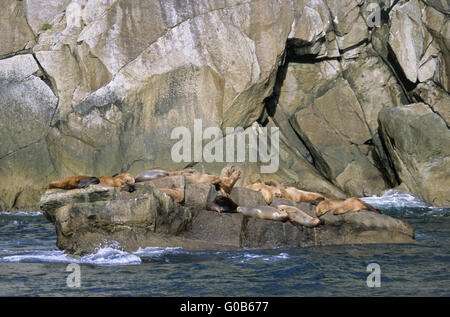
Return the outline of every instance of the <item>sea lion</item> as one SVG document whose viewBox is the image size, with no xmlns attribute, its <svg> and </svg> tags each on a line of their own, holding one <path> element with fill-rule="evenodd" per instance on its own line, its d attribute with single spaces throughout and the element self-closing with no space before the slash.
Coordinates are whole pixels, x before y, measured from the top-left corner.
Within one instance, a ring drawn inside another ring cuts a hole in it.
<svg viewBox="0 0 450 317">
<path fill-rule="evenodd" d="M 242 172 L 238 171 L 233 171 L 231 175 L 230 176 L 222 177 L 220 178 L 219 187 L 220 193 L 224 196 L 230 197 L 232 189 L 236 183 L 240 178 Z M 234 170 L 234 166 L 233 169 Z"/>
<path fill-rule="evenodd" d="M 158 190 L 162 191 L 163 192 L 169 196 L 177 203 L 181 203 L 184 199 L 184 190 L 181 189 L 176 187 L 177 186 L 173 185 L 172 188 L 159 188 Z"/>
<path fill-rule="evenodd" d="M 231 176 L 235 170 L 235 166 L 231 165 L 231 166 L 224 167 L 221 171 L 220 176 L 220 178 L 226 178 Z"/>
<path fill-rule="evenodd" d="M 192 174 L 196 172 L 198 172 L 194 169 L 186 169 L 180 170 L 176 169 L 172 169 L 168 171 L 169 175 L 181 175 Z"/>
<path fill-rule="evenodd" d="M 71 176 L 62 180 L 50 182 L 46 187 L 46 189 L 63 189 L 67 190 L 81 188 L 85 188 L 89 186 L 91 184 L 97 184 L 101 181 L 96 177 L 88 176 Z"/>
<path fill-rule="evenodd" d="M 272 181 L 267 181 L 263 183 L 271 190 L 273 196 L 276 197 L 288 199 L 291 199 L 290 195 L 287 193 L 284 186 L 280 184 L 276 181 L 270 180 Z"/>
<path fill-rule="evenodd" d="M 321 201 L 325 200 L 327 198 L 322 195 L 317 193 L 300 190 L 294 187 L 290 186 L 285 188 L 285 190 L 289 196 L 291 198 L 287 198 L 296 202 L 309 202 L 316 205 Z"/>
<path fill-rule="evenodd" d="M 274 189 L 271 188 L 271 187 L 264 184 L 258 181 L 257 182 L 246 186 L 246 188 L 261 192 L 266 202 L 266 203 L 270 205 L 273 199 L 274 193 Z"/>
<path fill-rule="evenodd" d="M 155 169 L 153 170 L 147 170 L 140 173 L 134 177 L 136 183 L 137 182 L 142 182 L 151 180 L 164 177 L 169 176 L 169 172 L 163 170 Z"/>
<path fill-rule="evenodd" d="M 219 184 L 220 180 L 221 179 L 217 176 L 208 174 L 204 174 L 196 171 L 191 173 L 185 174 L 184 175 L 187 181 L 192 184 L 203 183 L 210 183 L 214 185 Z"/>
<path fill-rule="evenodd" d="M 223 212 L 230 213 L 234 213 L 238 207 L 238 204 L 231 199 L 231 198 L 220 195 L 217 195 L 213 201 L 207 203 L 206 209 L 211 211 L 215 211 L 219 212 L 219 214 Z"/>
<path fill-rule="evenodd" d="M 289 220 L 294 223 L 297 223 L 303 226 L 311 228 L 315 227 L 321 224 L 321 220 L 317 218 L 315 218 L 309 215 L 305 212 L 295 207 L 286 205 L 279 205 L 275 207 L 277 208 L 277 209 L 284 212 L 288 214 Z"/>
<path fill-rule="evenodd" d="M 284 222 L 287 221 L 289 217 L 287 213 L 283 211 L 273 207 L 269 206 L 258 206 L 254 207 L 239 207 L 237 208 L 237 212 L 241 213 L 246 216 L 264 219 L 269 220 L 280 221 Z"/>
<path fill-rule="evenodd" d="M 113 187 L 122 187 L 126 185 L 134 185 L 135 181 L 134 179 L 130 174 L 126 173 L 118 173 L 111 176 L 102 176 L 97 178 L 100 180 L 100 184 Z"/>
<path fill-rule="evenodd" d="M 347 199 L 327 199 L 321 202 L 317 205 L 315 213 L 318 217 L 322 215 L 331 210 L 333 210 L 333 214 L 337 215 L 347 213 L 345 212 L 352 211 L 357 212 L 363 210 L 372 211 L 381 214 L 383 213 L 377 208 L 355 197 L 352 197 Z"/>
</svg>

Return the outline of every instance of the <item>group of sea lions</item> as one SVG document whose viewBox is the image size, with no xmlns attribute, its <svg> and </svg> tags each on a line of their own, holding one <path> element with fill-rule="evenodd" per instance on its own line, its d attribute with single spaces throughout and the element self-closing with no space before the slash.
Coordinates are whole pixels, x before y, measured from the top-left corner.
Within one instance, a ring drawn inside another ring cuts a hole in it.
<svg viewBox="0 0 450 317">
<path fill-rule="evenodd" d="M 102 184 L 107 186 L 116 187 L 123 191 L 131 192 L 139 188 L 139 183 L 174 175 L 183 175 L 188 182 L 193 184 L 202 183 L 210 183 L 215 186 L 218 193 L 214 200 L 207 203 L 206 209 L 218 212 L 237 212 L 247 216 L 284 222 L 289 221 L 308 227 L 315 227 L 322 223 L 319 217 L 330 211 L 337 215 L 351 211 L 356 212 L 363 210 L 381 213 L 379 209 L 355 197 L 344 199 L 330 199 L 319 193 L 304 191 L 291 186 L 285 186 L 275 181 L 262 182 L 258 181 L 245 187 L 261 192 L 267 204 L 266 206 L 244 207 L 239 205 L 230 197 L 233 187 L 240 178 L 240 171 L 236 171 L 234 165 L 223 168 L 219 176 L 199 172 L 195 169 L 169 170 L 156 169 L 144 171 L 134 177 L 127 173 L 118 173 L 112 176 L 103 176 L 99 177 L 89 176 L 71 176 L 59 181 L 50 182 L 46 189 L 58 188 L 67 190 L 78 188 L 85 188 L 92 184 Z M 274 197 L 284 198 L 296 202 L 306 202 L 316 205 L 315 218 L 298 208 L 286 205 L 270 206 Z M 184 188 L 178 188 L 175 184 L 168 188 L 157 188 L 172 198 L 175 202 L 180 203 L 184 201 Z"/>
<path fill-rule="evenodd" d="M 134 178 L 130 174 L 126 173 L 118 173 L 111 176 L 102 176 L 98 177 L 92 176 L 72 176 L 62 179 L 64 180 L 53 181 L 49 183 L 46 187 L 46 189 L 63 189 L 67 190 L 81 188 L 85 188 L 92 184 L 100 184 L 113 187 L 118 187 L 125 190 L 131 190 L 132 186 L 135 182 Z"/>
<path fill-rule="evenodd" d="M 317 203 L 327 198 L 322 195 L 317 193 L 311 192 L 303 191 L 291 186 L 286 187 L 282 185 L 275 181 L 262 182 L 258 180 L 258 181 L 254 183 L 247 186 L 246 187 L 253 190 L 261 192 L 267 204 L 271 204 L 274 197 L 285 198 L 297 202 L 308 202 L 317 205 Z"/>
</svg>

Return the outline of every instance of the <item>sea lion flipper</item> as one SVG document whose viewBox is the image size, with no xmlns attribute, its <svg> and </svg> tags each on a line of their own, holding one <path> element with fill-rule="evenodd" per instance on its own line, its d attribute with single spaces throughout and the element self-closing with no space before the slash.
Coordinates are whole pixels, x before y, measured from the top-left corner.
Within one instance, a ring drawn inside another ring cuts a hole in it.
<svg viewBox="0 0 450 317">
<path fill-rule="evenodd" d="M 135 191 L 136 190 L 136 186 L 133 184 L 128 184 L 120 188 L 120 191 L 125 191 L 131 193 Z"/>
<path fill-rule="evenodd" d="M 381 210 L 380 210 L 374 206 L 369 204 L 365 202 L 363 202 L 363 203 L 369 211 L 378 212 L 376 213 L 382 214 Z"/>
<path fill-rule="evenodd" d="M 88 187 L 89 185 L 94 184 L 99 184 L 100 180 L 96 177 L 89 177 L 91 178 L 80 179 L 79 184 L 79 188 L 83 188 L 83 189 Z"/>
<path fill-rule="evenodd" d="M 340 207 L 335 209 L 334 208 L 333 214 L 335 215 L 339 215 L 347 213 L 349 210 L 344 209 L 346 208 Z"/>
</svg>

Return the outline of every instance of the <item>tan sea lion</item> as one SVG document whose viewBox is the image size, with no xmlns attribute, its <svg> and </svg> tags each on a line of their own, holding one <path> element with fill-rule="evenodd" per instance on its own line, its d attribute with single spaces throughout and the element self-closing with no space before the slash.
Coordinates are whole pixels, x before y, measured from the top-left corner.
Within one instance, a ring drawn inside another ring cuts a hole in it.
<svg viewBox="0 0 450 317">
<path fill-rule="evenodd" d="M 347 199 L 327 199 L 321 202 L 317 205 L 315 213 L 318 217 L 324 214 L 329 211 L 333 210 L 333 214 L 337 215 L 347 213 L 345 212 L 352 211 L 357 212 L 362 210 L 373 211 L 382 214 L 382 212 L 377 208 L 355 197 L 352 197 Z"/>
<path fill-rule="evenodd" d="M 276 181 L 270 180 L 272 181 L 267 181 L 263 183 L 267 186 L 267 187 L 272 193 L 273 197 L 285 198 L 286 199 L 291 199 L 289 194 L 286 191 L 284 186 L 280 184 Z"/>
<path fill-rule="evenodd" d="M 63 189 L 67 190 L 81 188 L 85 188 L 89 186 L 91 184 L 97 184 L 100 182 L 99 178 L 90 176 L 71 176 L 69 177 L 62 179 L 64 180 L 54 181 L 50 182 L 46 187 L 46 189 Z"/>
<path fill-rule="evenodd" d="M 236 183 L 240 178 L 242 172 L 238 171 L 233 171 L 231 175 L 230 176 L 222 177 L 220 179 L 219 186 L 221 194 L 228 197 L 230 196 L 232 189 Z M 233 169 L 234 170 L 234 166 Z"/>
<path fill-rule="evenodd" d="M 241 213 L 246 216 L 264 219 L 269 220 L 280 221 L 284 222 L 287 221 L 289 217 L 287 213 L 283 211 L 273 207 L 269 206 L 258 206 L 254 207 L 239 207 L 237 208 L 237 212 Z"/>
<path fill-rule="evenodd" d="M 304 191 L 291 186 L 285 188 L 285 190 L 288 194 L 290 198 L 286 198 L 297 202 L 309 202 L 316 205 L 321 201 L 325 200 L 327 198 L 322 195 L 317 193 Z"/>
<path fill-rule="evenodd" d="M 172 188 L 159 188 L 159 190 L 163 192 L 169 196 L 177 203 L 181 203 L 184 199 L 184 190 L 180 188 L 178 188 L 174 185 L 173 184 Z"/>
<path fill-rule="evenodd" d="M 220 213 L 224 212 L 229 213 L 234 213 L 238 207 L 238 204 L 231 199 L 231 198 L 220 195 L 217 195 L 213 201 L 207 203 L 206 209 L 212 211 L 216 211 Z"/>
<path fill-rule="evenodd" d="M 100 180 L 100 184 L 113 187 L 121 187 L 127 185 L 132 185 L 135 183 L 134 179 L 130 174 L 126 173 L 119 173 L 112 176 L 102 176 L 97 178 Z"/>
<path fill-rule="evenodd" d="M 276 208 L 288 214 L 289 220 L 292 222 L 297 223 L 303 226 L 312 228 L 317 226 L 321 224 L 321 220 L 317 218 L 315 218 L 309 215 L 305 212 L 296 207 L 285 205 L 277 205 Z"/>
<path fill-rule="evenodd" d="M 246 188 L 261 192 L 266 202 L 266 203 L 270 205 L 273 199 L 274 195 L 274 189 L 270 188 L 270 186 L 268 186 L 258 181 L 252 184 L 246 186 Z"/>
<path fill-rule="evenodd" d="M 221 171 L 220 176 L 220 178 L 224 178 L 229 177 L 235 172 L 235 166 L 231 165 L 231 166 L 224 167 Z"/>
<path fill-rule="evenodd" d="M 187 181 L 192 184 L 203 183 L 219 184 L 221 179 L 217 176 L 208 174 L 204 174 L 196 171 L 191 173 L 185 174 L 184 175 Z"/>
<path fill-rule="evenodd" d="M 198 172 L 194 169 L 184 169 L 182 170 L 172 169 L 168 171 L 169 175 L 181 175 L 192 174 L 196 172 Z"/>
</svg>

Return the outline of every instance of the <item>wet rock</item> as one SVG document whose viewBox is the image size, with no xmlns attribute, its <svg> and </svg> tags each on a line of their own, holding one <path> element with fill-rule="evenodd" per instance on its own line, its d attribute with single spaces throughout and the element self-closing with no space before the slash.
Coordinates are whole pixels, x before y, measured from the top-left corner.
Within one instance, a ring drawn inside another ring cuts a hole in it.
<svg viewBox="0 0 450 317">
<path fill-rule="evenodd" d="M 244 187 L 234 187 L 231 193 L 231 199 L 233 199 L 239 206 L 248 207 L 253 206 L 266 205 L 264 198 L 261 193 Z"/>
<path fill-rule="evenodd" d="M 247 247 L 267 248 L 278 247 L 301 247 L 353 243 L 375 243 L 410 242 L 413 238 L 413 231 L 407 224 L 387 216 L 364 212 L 343 214 L 339 216 L 325 214 L 325 225 L 312 229 L 288 222 L 280 222 L 244 216 L 239 213 L 219 213 L 198 208 L 194 205 L 184 206 L 173 202 L 171 198 L 150 185 L 142 185 L 134 193 L 122 192 L 117 189 L 101 185 L 92 185 L 85 189 L 76 189 L 67 191 L 56 189 L 46 191 L 41 198 L 41 207 L 46 218 L 55 224 L 57 236 L 57 246 L 70 254 L 81 255 L 92 252 L 100 246 L 118 245 L 126 251 L 131 252 L 150 246 L 170 247 L 182 247 L 186 249 L 231 249 Z M 283 199 L 275 198 L 272 205 L 285 204 L 295 206 L 313 216 L 315 207 L 306 203 L 296 203 Z M 187 185 L 188 190 L 203 189 L 205 195 L 207 187 L 202 184 Z M 245 188 L 236 191 L 238 196 L 247 192 Z"/>
<path fill-rule="evenodd" d="M 209 183 L 203 183 L 191 184 L 187 183 L 185 189 L 185 205 L 191 208 L 199 210 L 206 208 L 207 203 L 214 200 L 218 193 L 213 185 Z"/>
<path fill-rule="evenodd" d="M 110 187 L 99 185 L 92 185 L 86 189 L 77 189 L 68 191 L 58 190 L 49 190 L 41 197 L 41 209 L 46 217 L 55 224 L 57 236 L 57 246 L 73 254 L 79 254 L 90 253 L 99 245 L 103 243 L 112 243 L 116 241 L 128 250 L 135 250 L 139 247 L 165 245 L 167 236 L 176 236 L 185 230 L 192 220 L 192 213 L 187 209 L 176 203 L 168 196 L 151 186 L 146 186 L 132 193 L 122 192 Z"/>
<path fill-rule="evenodd" d="M 197 210 L 193 212 L 193 218 L 189 229 L 181 235 L 188 239 L 211 242 L 216 244 L 220 244 L 232 248 L 240 248 L 240 239 L 241 225 L 243 217 L 240 213 L 222 213 L 220 214 L 214 211 L 204 210 Z"/>
<path fill-rule="evenodd" d="M 450 162 L 449 158 L 450 150 L 450 131 L 445 121 L 428 106 L 421 103 L 400 107 L 385 108 L 380 112 L 379 119 L 382 139 L 392 160 L 399 177 L 412 193 L 424 201 L 435 206 L 446 206 L 450 204 L 449 198 L 450 178 Z"/>
</svg>

